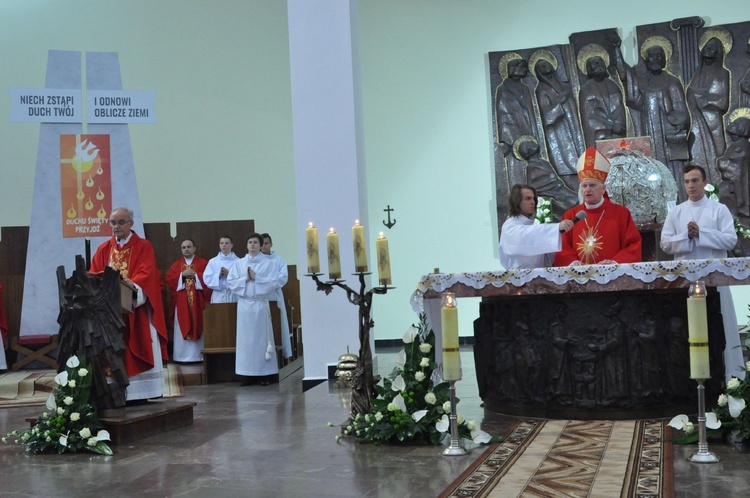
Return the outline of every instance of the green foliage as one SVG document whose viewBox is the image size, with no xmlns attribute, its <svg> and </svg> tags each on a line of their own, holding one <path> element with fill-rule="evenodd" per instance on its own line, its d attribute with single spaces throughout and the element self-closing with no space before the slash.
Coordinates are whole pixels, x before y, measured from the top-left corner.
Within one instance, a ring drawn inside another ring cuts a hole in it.
<svg viewBox="0 0 750 498">
<path fill-rule="evenodd" d="M 549 199 L 542 197 L 538 197 L 538 201 L 536 211 L 534 217 L 536 221 L 541 224 L 553 222 L 553 215 L 551 211 L 551 202 Z"/>
</svg>

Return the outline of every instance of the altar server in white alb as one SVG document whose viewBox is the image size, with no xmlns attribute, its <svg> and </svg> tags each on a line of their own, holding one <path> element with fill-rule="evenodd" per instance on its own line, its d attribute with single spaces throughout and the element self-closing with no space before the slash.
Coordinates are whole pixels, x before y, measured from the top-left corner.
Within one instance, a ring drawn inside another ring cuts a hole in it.
<svg viewBox="0 0 750 498">
<path fill-rule="evenodd" d="M 559 223 L 535 224 L 535 214 L 538 200 L 535 189 L 529 185 L 515 184 L 511 189 L 509 197 L 509 210 L 510 216 L 502 225 L 499 247 L 500 263 L 507 269 L 534 268 L 551 266 L 554 260 L 554 253 L 562 249 L 561 234 L 572 229 L 574 221 L 564 220 Z"/>
<path fill-rule="evenodd" d="M 684 186 L 689 199 L 669 211 L 663 227 L 660 246 L 666 253 L 674 254 L 674 260 L 725 258 L 737 241 L 737 237 L 732 214 L 727 207 L 708 198 L 704 193 L 707 183 L 705 169 L 696 165 L 687 165 L 684 169 Z M 726 344 L 724 352 L 725 374 L 727 382 L 732 376 L 744 377 L 744 364 L 732 296 L 728 287 L 718 287 L 721 303 L 721 310 L 725 332 Z"/>
<path fill-rule="evenodd" d="M 262 385 L 269 385 L 269 377 L 278 373 L 269 301 L 280 287 L 280 276 L 272 259 L 261 253 L 262 237 L 258 232 L 248 235 L 247 242 L 248 254 L 233 265 L 229 272 L 227 280 L 228 287 L 238 298 L 236 341 L 236 373 L 243 376 L 256 377 L 248 380 L 242 385 L 249 385 L 256 381 Z"/>
<path fill-rule="evenodd" d="M 663 226 L 660 246 L 666 252 L 674 255 L 675 260 L 726 258 L 728 253 L 738 242 L 732 214 L 725 205 L 714 201 L 706 197 L 704 188 L 707 184 L 705 169 L 696 165 L 687 165 L 684 169 L 684 184 L 688 197 L 686 201 L 670 210 Z"/>
<path fill-rule="evenodd" d="M 230 269 L 239 258 L 232 252 L 233 244 L 231 237 L 225 235 L 220 238 L 219 245 L 220 251 L 216 257 L 210 259 L 203 276 L 206 286 L 213 290 L 210 303 L 232 303 L 237 302 L 237 296 L 233 294 L 227 285 L 227 277 Z"/>
<path fill-rule="evenodd" d="M 282 353 L 286 359 L 292 357 L 292 352 L 290 336 L 289 321 L 287 313 L 285 299 L 283 294 L 282 287 L 288 282 L 288 268 L 284 259 L 273 250 L 273 244 L 271 236 L 267 233 L 262 233 L 263 243 L 261 248 L 261 252 L 273 260 L 277 271 L 280 275 L 279 280 L 281 286 L 269 300 L 276 301 L 280 311 Z"/>
</svg>

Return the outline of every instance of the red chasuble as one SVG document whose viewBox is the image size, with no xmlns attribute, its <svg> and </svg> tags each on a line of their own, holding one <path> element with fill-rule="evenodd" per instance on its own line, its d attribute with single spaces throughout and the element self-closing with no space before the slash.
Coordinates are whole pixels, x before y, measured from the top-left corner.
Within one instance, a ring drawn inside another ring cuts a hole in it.
<svg viewBox="0 0 750 498">
<path fill-rule="evenodd" d="M 619 263 L 627 263 L 640 262 L 642 258 L 641 250 L 642 242 L 640 234 L 632 218 L 630 211 L 624 206 L 612 203 L 606 195 L 603 204 L 597 208 L 591 209 L 586 208 L 584 204 L 573 207 L 564 214 L 563 219 L 573 220 L 579 211 L 586 211 L 587 215 L 585 219 L 575 224 L 572 230 L 562 235 L 562 250 L 556 254 L 554 266 L 566 266 L 577 260 L 585 264 L 595 264 L 603 260 L 613 260 Z"/>
<path fill-rule="evenodd" d="M 203 329 L 203 313 L 206 303 L 210 301 L 211 290 L 207 287 L 203 279 L 203 275 L 209 261 L 195 255 L 190 265 L 186 264 L 184 257 L 175 262 L 167 271 L 166 278 L 170 291 L 172 305 L 170 309 L 170 324 L 174 326 L 175 307 L 181 333 L 185 340 L 196 340 L 201 337 Z M 183 278 L 184 290 L 177 291 L 180 274 L 187 269 L 193 269 L 200 280 L 202 288 L 197 290 L 195 280 Z"/>
<path fill-rule="evenodd" d="M 119 248 L 114 237 L 100 245 L 92 259 L 90 272 L 96 274 L 103 272 L 106 265 L 119 271 L 122 278 L 129 278 L 142 289 L 152 310 L 152 322 L 158 333 L 163 361 L 168 360 L 167 345 L 167 332 L 161 293 L 161 275 L 158 268 L 152 243 L 132 232 L 132 237 L 124 247 Z M 125 316 L 126 328 L 124 334 L 126 349 L 123 359 L 128 375 L 132 377 L 154 367 L 154 360 L 151 343 L 148 310 L 149 306 L 144 305 L 134 308 L 134 312 Z"/>
</svg>

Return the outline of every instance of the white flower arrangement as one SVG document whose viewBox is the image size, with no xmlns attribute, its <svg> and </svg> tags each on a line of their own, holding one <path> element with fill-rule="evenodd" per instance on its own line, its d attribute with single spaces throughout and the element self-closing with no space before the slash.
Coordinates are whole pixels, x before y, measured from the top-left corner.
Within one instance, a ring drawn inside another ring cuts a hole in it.
<svg viewBox="0 0 750 498">
<path fill-rule="evenodd" d="M 343 435 L 361 437 L 366 442 L 377 444 L 403 443 L 436 445 L 449 439 L 450 424 L 448 414 L 451 408 L 448 382 L 433 383 L 433 373 L 437 366 L 435 362 L 434 333 L 427 330 L 426 318 L 422 313 L 419 326 L 411 326 L 403 336 L 404 348 L 396 357 L 396 366 L 391 374 L 376 386 L 378 397 L 373 400 L 371 412 L 363 415 L 359 413 L 343 430 Z M 459 437 L 469 438 L 478 443 L 487 443 L 502 440 L 480 430 L 477 421 L 466 421 L 460 414 L 457 421 Z"/>
<path fill-rule="evenodd" d="M 71 356 L 66 363 L 66 370 L 58 374 L 55 378 L 57 386 L 46 402 L 47 411 L 40 415 L 31 429 L 23 431 L 13 431 L 3 438 L 3 442 L 12 442 L 23 445 L 28 453 L 35 454 L 45 452 L 59 453 L 74 452 L 83 449 L 105 455 L 112 455 L 112 451 L 106 442 L 110 440 L 110 435 L 101 425 L 94 408 L 89 402 L 89 397 L 92 381 L 91 371 L 84 366 L 79 369 L 80 361 L 76 356 Z"/>
</svg>

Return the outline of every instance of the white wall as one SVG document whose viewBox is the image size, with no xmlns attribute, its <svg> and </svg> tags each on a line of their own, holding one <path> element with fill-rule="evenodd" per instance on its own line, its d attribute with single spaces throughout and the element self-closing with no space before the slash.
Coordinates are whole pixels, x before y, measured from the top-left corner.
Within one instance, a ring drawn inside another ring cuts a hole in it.
<svg viewBox="0 0 750 498">
<path fill-rule="evenodd" d="M 119 52 L 124 89 L 157 91 L 158 125 L 132 125 L 130 129 L 145 222 L 254 218 L 259 229 L 274 234 L 275 249 L 292 264 L 297 264 L 299 237 L 296 220 L 287 11 L 283 0 L 67 0 L 0 0 L 0 89 L 44 87 L 47 49 Z M 636 26 L 700 14 L 711 25 L 750 20 L 750 3 L 740 0 L 663 2 L 594 0 L 572 2 L 520 0 L 359 0 L 359 15 L 365 150 L 370 214 L 367 223 L 371 245 L 381 229 L 387 203 L 395 209 L 396 226 L 388 233 L 396 291 L 374 298 L 375 338 L 398 338 L 415 319 L 407 300 L 420 276 L 438 267 L 446 273 L 500 268 L 496 259 L 490 112 L 486 56 L 487 52 L 565 43 L 570 33 L 619 26 L 627 44 Z M 9 123 L 9 97 L 0 97 L 0 200 L 0 226 L 28 225 L 39 125 Z M 476 305 L 461 302 L 461 335 L 470 335 Z M 740 321 L 747 315 L 747 294 L 735 299 Z M 331 352 L 331 362 L 344 350 Z"/>
</svg>

